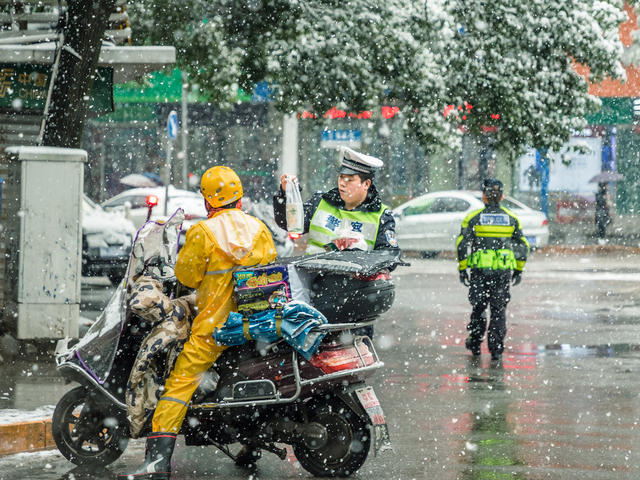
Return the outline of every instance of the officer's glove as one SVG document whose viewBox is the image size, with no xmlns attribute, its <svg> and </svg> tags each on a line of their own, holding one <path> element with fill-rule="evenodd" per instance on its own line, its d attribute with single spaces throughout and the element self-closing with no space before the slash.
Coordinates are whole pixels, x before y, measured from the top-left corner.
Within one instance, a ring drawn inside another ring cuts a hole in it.
<svg viewBox="0 0 640 480">
<path fill-rule="evenodd" d="M 522 278 L 522 271 L 516 270 L 515 269 L 512 273 L 512 277 L 511 278 L 513 287 L 519 284 L 521 282 Z"/>
<path fill-rule="evenodd" d="M 470 286 L 470 281 L 468 273 L 466 269 L 464 270 L 460 270 L 459 273 L 459 278 L 461 283 L 466 286 Z"/>
</svg>

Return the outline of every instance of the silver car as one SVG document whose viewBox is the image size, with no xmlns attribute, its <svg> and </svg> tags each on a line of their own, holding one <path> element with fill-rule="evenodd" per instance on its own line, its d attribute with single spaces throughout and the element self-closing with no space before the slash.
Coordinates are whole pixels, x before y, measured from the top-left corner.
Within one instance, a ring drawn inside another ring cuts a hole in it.
<svg viewBox="0 0 640 480">
<path fill-rule="evenodd" d="M 459 234 L 463 219 L 471 212 L 484 207 L 481 191 L 459 190 L 452 190 L 428 193 L 413 199 L 394 209 L 394 214 L 396 218 L 396 229 L 399 246 L 403 249 L 423 252 L 427 255 L 435 252 L 456 250 L 456 239 Z M 549 237 L 548 220 L 544 214 L 525 205 L 519 201 L 506 195 L 501 205 L 513 212 L 519 219 L 525 236 L 532 247 L 541 247 L 547 245 Z"/>
</svg>

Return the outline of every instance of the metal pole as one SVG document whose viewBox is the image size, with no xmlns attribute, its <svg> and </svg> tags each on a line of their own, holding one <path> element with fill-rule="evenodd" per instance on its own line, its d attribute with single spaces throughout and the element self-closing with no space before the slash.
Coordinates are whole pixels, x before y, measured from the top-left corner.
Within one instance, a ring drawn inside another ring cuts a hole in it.
<svg viewBox="0 0 640 480">
<path fill-rule="evenodd" d="M 98 199 L 100 203 L 105 200 L 105 191 L 106 187 L 105 182 L 105 147 L 104 143 L 98 144 L 99 158 L 99 186 L 100 184 Z"/>
<path fill-rule="evenodd" d="M 51 71 L 48 90 L 40 130 L 38 137 L 38 146 L 42 146 L 47 119 L 50 107 L 53 88 L 58 75 L 59 65 L 62 50 L 65 40 L 65 36 L 63 32 L 59 32 L 58 39 L 56 45 L 56 54 L 54 63 Z"/>
<path fill-rule="evenodd" d="M 187 87 L 188 87 L 186 71 L 182 70 L 182 101 L 181 105 L 182 117 L 182 150 L 181 154 L 182 158 L 182 188 L 187 189 L 188 187 L 188 130 L 188 108 Z"/>
<path fill-rule="evenodd" d="M 169 187 L 170 182 L 172 177 L 171 173 L 172 165 L 173 145 L 173 141 L 167 137 L 166 159 L 165 168 L 165 188 L 164 211 L 164 215 L 167 216 L 168 214 Z"/>
</svg>

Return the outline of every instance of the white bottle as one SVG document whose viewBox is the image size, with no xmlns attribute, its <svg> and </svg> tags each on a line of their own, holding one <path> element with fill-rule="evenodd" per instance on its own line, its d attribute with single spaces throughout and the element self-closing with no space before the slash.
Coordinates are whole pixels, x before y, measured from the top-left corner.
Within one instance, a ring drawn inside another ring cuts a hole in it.
<svg viewBox="0 0 640 480">
<path fill-rule="evenodd" d="M 292 233 L 303 233 L 304 227 L 304 208 L 298 184 L 297 179 L 288 177 L 286 184 L 286 210 L 287 230 Z"/>
</svg>

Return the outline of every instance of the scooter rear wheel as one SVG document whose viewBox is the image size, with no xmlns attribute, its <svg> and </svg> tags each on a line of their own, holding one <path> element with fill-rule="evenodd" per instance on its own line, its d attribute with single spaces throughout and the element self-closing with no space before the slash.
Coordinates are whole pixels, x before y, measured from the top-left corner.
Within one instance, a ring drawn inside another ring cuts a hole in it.
<svg viewBox="0 0 640 480">
<path fill-rule="evenodd" d="M 128 444 L 128 439 L 125 433 L 125 421 L 105 406 L 100 405 L 93 399 L 89 390 L 81 386 L 69 391 L 62 397 L 56 406 L 52 420 L 52 434 L 56 445 L 65 458 L 79 466 L 89 465 L 100 466 L 105 466 L 111 463 L 121 456 Z"/>
<path fill-rule="evenodd" d="M 304 469 L 316 476 L 323 477 L 344 477 L 355 473 L 364 463 L 369 453 L 371 440 L 370 435 L 370 429 L 367 423 L 352 411 L 341 400 L 335 399 L 329 403 L 311 411 L 309 420 L 323 425 L 327 429 L 328 439 L 325 446 L 313 450 L 303 443 L 294 444 L 293 448 L 295 456 Z"/>
</svg>

